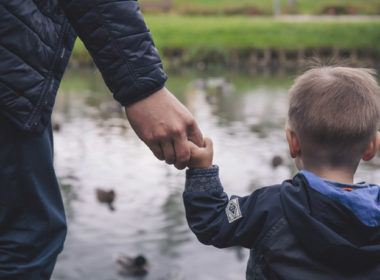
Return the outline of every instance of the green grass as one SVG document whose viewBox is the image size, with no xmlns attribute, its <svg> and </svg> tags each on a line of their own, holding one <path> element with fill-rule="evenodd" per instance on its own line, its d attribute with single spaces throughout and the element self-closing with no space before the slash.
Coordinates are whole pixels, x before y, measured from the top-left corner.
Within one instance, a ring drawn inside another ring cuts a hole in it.
<svg viewBox="0 0 380 280">
<path fill-rule="evenodd" d="M 200 56 L 204 53 L 216 51 L 220 54 L 228 55 L 232 49 L 236 50 L 273 48 L 278 49 L 294 50 L 302 48 L 327 48 L 336 47 L 342 49 L 373 49 L 380 53 L 380 21 L 364 22 L 287 22 L 279 21 L 268 18 L 250 18 L 242 16 L 227 17 L 223 16 L 196 17 L 172 15 L 147 15 L 145 18 L 153 36 L 155 43 L 161 54 L 165 56 L 167 50 L 179 49 L 184 50 L 191 56 Z M 72 55 L 79 61 L 85 60 L 87 55 L 82 42 L 78 41 Z"/>
<path fill-rule="evenodd" d="M 245 8 L 249 7 L 256 8 L 261 13 L 271 13 L 273 9 L 273 0 L 193 0 L 172 0 L 172 12 L 180 12 L 184 13 L 189 12 L 195 12 L 204 13 L 212 11 L 215 13 L 221 13 L 235 10 L 239 12 L 239 8 Z M 289 9 L 289 0 L 280 0 L 282 12 L 286 13 L 287 12 L 303 14 L 321 14 L 328 7 L 351 7 L 355 8 L 355 12 L 359 14 L 380 14 L 380 0 L 297 0 L 293 10 Z M 141 3 L 158 2 L 162 2 L 165 0 L 140 0 Z"/>
<path fill-rule="evenodd" d="M 209 48 L 213 49 L 236 48 L 279 48 L 292 49 L 306 47 L 329 47 L 334 46 L 342 48 L 356 48 L 369 47 L 380 48 L 380 22 L 301 22 L 297 23 L 277 21 L 270 19 L 256 19 L 239 16 L 231 17 L 216 16 L 210 17 L 170 16 L 152 15 L 146 17 L 146 21 L 151 30 L 156 44 L 159 49 L 172 48 Z"/>
</svg>

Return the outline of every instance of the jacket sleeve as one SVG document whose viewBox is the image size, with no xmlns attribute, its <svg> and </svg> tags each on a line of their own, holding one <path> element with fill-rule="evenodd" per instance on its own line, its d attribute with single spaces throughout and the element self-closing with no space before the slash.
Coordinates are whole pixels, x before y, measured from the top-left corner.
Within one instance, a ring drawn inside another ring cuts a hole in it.
<svg viewBox="0 0 380 280">
<path fill-rule="evenodd" d="M 233 196 L 229 199 L 220 182 L 218 174 L 218 166 L 207 169 L 201 169 L 187 170 L 185 189 L 183 196 L 185 207 L 187 220 L 190 228 L 201 242 L 207 245 L 212 245 L 219 248 L 222 248 L 239 245 L 247 248 L 254 248 L 256 243 L 265 233 L 270 228 L 278 221 L 281 212 L 279 188 L 274 187 L 262 188 L 247 196 L 243 197 Z"/>
<path fill-rule="evenodd" d="M 145 23 L 137 1 L 131 0 L 59 0 L 61 6 L 70 22 L 93 58 L 95 63 L 102 74 L 104 80 L 116 99 L 124 106 L 138 101 L 162 88 L 166 81 L 166 76 L 163 71 L 161 61 L 149 30 Z"/>
</svg>

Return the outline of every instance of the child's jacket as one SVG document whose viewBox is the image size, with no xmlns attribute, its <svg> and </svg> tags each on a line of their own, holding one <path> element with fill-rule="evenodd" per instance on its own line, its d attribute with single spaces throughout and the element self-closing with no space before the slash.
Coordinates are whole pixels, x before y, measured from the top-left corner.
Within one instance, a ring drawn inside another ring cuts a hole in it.
<svg viewBox="0 0 380 280">
<path fill-rule="evenodd" d="M 191 229 L 202 243 L 222 248 L 237 245 L 252 249 L 247 269 L 247 279 L 269 279 L 330 280 L 349 279 L 380 279 L 380 187 L 376 185 L 364 184 L 338 186 L 323 180 L 308 171 L 301 171 L 291 180 L 284 181 L 282 184 L 259 189 L 247 197 L 232 196 L 229 200 L 219 181 L 217 166 L 209 169 L 187 170 L 186 188 L 183 195 L 188 223 Z"/>
</svg>

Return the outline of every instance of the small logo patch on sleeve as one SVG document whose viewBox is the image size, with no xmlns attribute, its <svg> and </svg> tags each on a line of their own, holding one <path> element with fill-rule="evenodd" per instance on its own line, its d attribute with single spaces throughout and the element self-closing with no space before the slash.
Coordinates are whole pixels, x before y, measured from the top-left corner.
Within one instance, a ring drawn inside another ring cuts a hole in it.
<svg viewBox="0 0 380 280">
<path fill-rule="evenodd" d="M 229 223 L 231 223 L 238 219 L 242 218 L 242 216 L 238 200 L 238 198 L 233 198 L 235 199 L 231 199 L 227 205 L 226 209 L 226 214 L 228 218 Z"/>
</svg>

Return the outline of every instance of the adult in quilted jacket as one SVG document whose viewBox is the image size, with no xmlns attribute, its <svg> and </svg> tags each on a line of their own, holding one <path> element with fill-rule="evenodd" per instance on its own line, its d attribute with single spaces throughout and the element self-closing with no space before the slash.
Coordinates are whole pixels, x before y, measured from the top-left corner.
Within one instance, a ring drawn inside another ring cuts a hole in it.
<svg viewBox="0 0 380 280">
<path fill-rule="evenodd" d="M 165 87 L 166 76 L 150 33 L 143 20 L 136 0 L 10 0 L 0 2 L 0 274 L 0 279 L 44 280 L 50 278 L 57 256 L 62 249 L 66 233 L 66 224 L 63 206 L 53 166 L 53 150 L 50 117 L 59 85 L 77 35 L 81 38 L 92 56 L 114 98 L 124 106 L 127 117 L 138 136 L 147 144 L 157 158 L 182 169 L 189 160 L 190 152 L 186 144 L 187 138 L 200 146 L 204 144 L 201 133 L 191 114 Z"/>
</svg>

